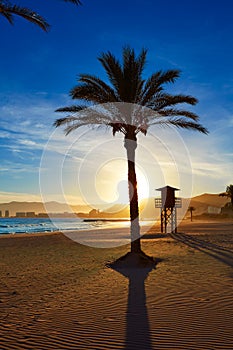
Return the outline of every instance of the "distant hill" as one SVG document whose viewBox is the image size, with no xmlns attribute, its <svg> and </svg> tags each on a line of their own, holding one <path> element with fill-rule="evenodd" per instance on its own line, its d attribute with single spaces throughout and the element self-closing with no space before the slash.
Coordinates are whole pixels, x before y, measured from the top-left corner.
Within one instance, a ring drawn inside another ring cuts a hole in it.
<svg viewBox="0 0 233 350">
<path fill-rule="evenodd" d="M 64 203 L 60 203 L 55 201 L 48 202 L 44 204 L 40 202 L 18 202 L 15 201 L 7 203 L 0 203 L 0 210 L 3 216 L 5 215 L 5 211 L 8 210 L 11 216 L 15 216 L 16 212 L 35 212 L 36 214 L 48 212 L 53 213 L 59 213 L 70 212 L 81 213 L 79 212 L 87 213 L 94 208 L 98 209 L 98 204 L 92 207 L 87 205 L 72 205 L 70 206 Z M 217 194 L 210 194 L 206 193 L 201 195 L 193 197 L 189 204 L 189 199 L 182 199 L 183 203 L 183 207 L 191 206 L 195 207 L 194 215 L 199 215 L 205 213 L 207 213 L 215 208 L 220 208 L 224 206 L 230 200 L 225 197 L 221 197 Z M 158 213 L 158 208 L 156 211 L 154 204 L 154 198 L 149 198 L 147 199 L 143 199 L 140 203 L 140 214 L 141 218 L 154 218 Z M 126 205 L 116 204 L 109 208 L 106 212 L 107 212 L 114 217 L 129 217 L 129 207 Z"/>
<path fill-rule="evenodd" d="M 212 213 L 216 212 L 217 214 L 218 209 L 223 208 L 228 201 L 229 203 L 229 199 L 226 197 L 221 197 L 217 194 L 210 194 L 206 193 L 201 195 L 193 197 L 190 202 L 189 206 L 194 206 L 195 210 L 192 215 L 199 215 L 205 213 Z"/>
<path fill-rule="evenodd" d="M 208 206 L 223 207 L 229 200 L 229 198 L 225 197 L 221 197 L 217 194 L 210 194 L 206 193 L 201 195 L 193 197 L 191 200 L 192 201 L 201 203 L 206 204 L 210 205 Z"/>
<path fill-rule="evenodd" d="M 106 210 L 103 211 L 107 213 L 108 213 L 109 216 L 120 218 L 128 218 L 129 216 L 129 205 L 123 204 L 116 204 L 111 207 L 110 207 Z"/>
<path fill-rule="evenodd" d="M 212 213 L 217 212 L 222 206 L 223 208 L 228 201 L 229 203 L 229 199 L 225 197 L 221 197 L 217 194 L 210 194 L 206 193 L 192 198 L 182 198 L 182 207 L 187 209 L 190 206 L 194 206 L 195 210 L 192 215 L 200 215 L 204 213 Z M 143 209 L 142 213 L 142 217 L 148 218 L 152 218 L 156 216 L 156 211 L 154 203 L 154 198 L 147 198 L 149 199 L 144 199 L 141 203 L 141 209 Z M 180 209 L 178 209 L 178 213 L 183 211 Z"/>
</svg>

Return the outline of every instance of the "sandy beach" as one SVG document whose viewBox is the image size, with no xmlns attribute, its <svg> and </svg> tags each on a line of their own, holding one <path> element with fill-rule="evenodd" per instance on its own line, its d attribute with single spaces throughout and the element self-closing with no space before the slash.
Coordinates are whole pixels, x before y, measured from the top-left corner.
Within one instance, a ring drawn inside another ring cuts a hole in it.
<svg viewBox="0 0 233 350">
<path fill-rule="evenodd" d="M 233 235 L 233 222 L 207 222 L 197 221 L 184 223 L 179 228 L 178 233 L 171 237 L 159 234 L 159 227 L 152 228 L 142 240 L 142 246 L 145 253 L 159 259 L 157 266 L 151 271 L 135 269 L 126 273 L 121 273 L 106 267 L 106 263 L 113 261 L 129 251 L 129 245 L 108 249 L 90 247 L 76 243 L 61 233 L 5 236 L 0 237 L 0 350 L 23 349 L 57 349 L 61 350 L 72 349 L 132 349 L 144 350 L 161 349 L 194 350 L 233 349 Z"/>
</svg>

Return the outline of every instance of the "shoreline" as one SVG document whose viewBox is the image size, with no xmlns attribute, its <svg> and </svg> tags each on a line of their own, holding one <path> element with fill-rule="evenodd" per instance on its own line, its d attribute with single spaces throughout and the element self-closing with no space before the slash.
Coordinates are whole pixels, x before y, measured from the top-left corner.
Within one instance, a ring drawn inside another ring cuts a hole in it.
<svg viewBox="0 0 233 350">
<path fill-rule="evenodd" d="M 119 229 L 125 231 L 129 231 L 131 226 L 120 226 L 115 227 L 107 226 L 109 227 L 94 227 L 85 229 L 77 230 L 63 230 L 57 231 L 59 230 L 44 232 L 45 231 L 37 232 L 33 232 L 11 233 L 0 233 L 0 239 L 3 238 L 25 237 L 38 236 L 48 236 L 61 234 L 66 235 L 74 233 L 83 233 L 99 231 L 107 232 L 108 231 L 119 231 Z M 210 220 L 198 219 L 200 220 L 195 220 L 191 222 L 188 220 L 183 220 L 178 227 L 178 232 L 186 228 L 190 228 L 194 229 L 201 225 L 205 226 L 210 224 L 221 225 L 232 225 L 232 235 L 233 233 L 233 219 L 225 220 Z M 160 233 L 160 222 L 156 222 L 152 225 L 141 225 L 141 231 L 149 231 L 149 234 Z M 143 235 L 147 233 L 143 233 L 141 237 L 143 240 Z"/>
</svg>

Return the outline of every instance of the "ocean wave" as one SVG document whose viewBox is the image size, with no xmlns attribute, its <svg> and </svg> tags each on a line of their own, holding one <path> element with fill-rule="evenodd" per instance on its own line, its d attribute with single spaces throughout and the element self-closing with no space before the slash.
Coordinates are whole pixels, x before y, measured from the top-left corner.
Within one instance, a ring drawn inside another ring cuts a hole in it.
<svg viewBox="0 0 233 350">
<path fill-rule="evenodd" d="M 107 221 L 85 222 L 81 219 L 65 218 L 58 218 L 51 220 L 48 218 L 20 218 L 22 219 L 14 218 L 2 218 L 0 225 L 0 234 L 4 234 L 37 233 L 41 232 L 68 231 L 74 231 L 94 229 L 111 227 L 115 227 L 115 225 L 119 225 L 120 223 L 111 222 Z M 123 222 L 120 224 L 125 225 Z"/>
</svg>

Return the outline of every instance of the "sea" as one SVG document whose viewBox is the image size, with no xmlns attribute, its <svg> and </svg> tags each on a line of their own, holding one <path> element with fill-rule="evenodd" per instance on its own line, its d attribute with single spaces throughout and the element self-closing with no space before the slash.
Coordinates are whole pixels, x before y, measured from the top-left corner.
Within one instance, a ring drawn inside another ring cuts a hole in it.
<svg viewBox="0 0 233 350">
<path fill-rule="evenodd" d="M 114 222 L 108 221 L 92 221 L 87 222 L 82 219 L 76 218 L 52 218 L 52 220 L 48 218 L 0 218 L 0 235 L 5 234 L 35 233 L 42 232 L 65 231 L 83 230 L 87 230 L 99 228 L 118 227 L 125 227 L 129 226 L 129 221 Z"/>
</svg>

